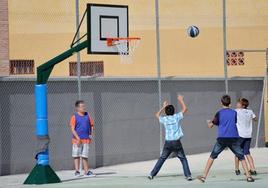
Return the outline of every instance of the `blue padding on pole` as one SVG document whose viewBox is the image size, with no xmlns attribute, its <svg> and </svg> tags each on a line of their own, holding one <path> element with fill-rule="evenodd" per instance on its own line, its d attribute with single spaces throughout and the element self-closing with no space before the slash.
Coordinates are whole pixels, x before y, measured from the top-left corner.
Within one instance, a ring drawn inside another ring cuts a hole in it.
<svg viewBox="0 0 268 188">
<path fill-rule="evenodd" d="M 35 89 L 36 107 L 36 135 L 39 136 L 43 136 L 48 135 L 48 129 L 47 110 L 47 86 L 46 84 L 43 84 L 39 85 L 35 85 Z"/>
<path fill-rule="evenodd" d="M 35 92 L 36 112 L 36 136 L 48 136 L 48 130 L 47 103 L 47 85 L 45 84 L 41 84 L 39 85 L 35 85 Z M 44 150 L 46 151 L 37 154 L 37 163 L 38 165 L 42 165 L 44 166 L 49 165 L 49 155 L 48 150 Z"/>
<path fill-rule="evenodd" d="M 48 150 L 44 151 L 46 152 L 42 152 L 38 154 L 37 163 L 39 165 L 43 165 L 44 166 L 49 165 L 49 157 Z"/>
<path fill-rule="evenodd" d="M 43 119 L 39 118 L 41 119 L 36 119 L 36 126 L 37 124 L 36 131 L 36 135 L 39 136 L 43 136 L 48 135 L 48 121 L 47 119 Z"/>
<path fill-rule="evenodd" d="M 46 84 L 43 84 L 39 85 L 35 85 L 35 89 L 36 105 L 36 113 L 37 117 L 43 118 L 47 118 L 47 86 Z"/>
</svg>

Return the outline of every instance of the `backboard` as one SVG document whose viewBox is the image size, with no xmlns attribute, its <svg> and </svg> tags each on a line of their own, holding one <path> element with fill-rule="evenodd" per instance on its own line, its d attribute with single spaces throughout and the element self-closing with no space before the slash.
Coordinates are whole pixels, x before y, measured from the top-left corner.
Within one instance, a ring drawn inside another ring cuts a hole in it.
<svg viewBox="0 0 268 188">
<path fill-rule="evenodd" d="M 119 53 L 116 47 L 107 46 L 107 38 L 118 38 L 120 37 L 125 38 L 129 37 L 128 14 L 128 6 L 124 5 L 118 5 L 96 4 L 87 4 L 87 20 L 88 42 L 89 42 L 88 47 L 88 54 L 119 54 Z M 123 47 L 127 53 L 128 50 L 128 43 L 125 43 Z"/>
</svg>

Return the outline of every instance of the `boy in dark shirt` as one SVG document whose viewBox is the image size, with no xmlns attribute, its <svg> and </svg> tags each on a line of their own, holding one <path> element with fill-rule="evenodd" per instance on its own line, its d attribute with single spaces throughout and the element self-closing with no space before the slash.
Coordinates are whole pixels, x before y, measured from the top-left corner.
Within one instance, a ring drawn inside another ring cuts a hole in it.
<svg viewBox="0 0 268 188">
<path fill-rule="evenodd" d="M 221 101 L 223 108 L 217 112 L 213 120 L 213 121 L 208 122 L 208 127 L 210 128 L 214 127 L 214 125 L 218 126 L 218 136 L 217 141 L 207 162 L 205 170 L 203 176 L 199 176 L 197 177 L 200 181 L 205 182 L 206 179 L 210 169 L 213 164 L 214 161 L 218 156 L 226 147 L 230 148 L 230 149 L 241 162 L 247 178 L 247 182 L 254 182 L 254 180 L 251 176 L 248 171 L 248 169 L 241 146 L 240 147 L 239 137 L 236 124 L 237 122 L 237 112 L 234 110 L 230 109 L 231 100 L 230 96 L 226 95 L 224 95 L 221 99 Z"/>
</svg>

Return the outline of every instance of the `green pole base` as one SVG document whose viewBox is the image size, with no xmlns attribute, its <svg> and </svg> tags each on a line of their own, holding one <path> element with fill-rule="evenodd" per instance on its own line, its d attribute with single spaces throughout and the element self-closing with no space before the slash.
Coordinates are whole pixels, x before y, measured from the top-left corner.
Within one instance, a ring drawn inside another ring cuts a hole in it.
<svg viewBox="0 0 268 188">
<path fill-rule="evenodd" d="M 48 165 L 44 166 L 40 165 L 36 165 L 32 170 L 28 177 L 27 178 L 24 182 L 23 184 L 43 184 L 56 183 L 60 183 L 61 181 L 57 175 L 52 168 Z"/>
</svg>

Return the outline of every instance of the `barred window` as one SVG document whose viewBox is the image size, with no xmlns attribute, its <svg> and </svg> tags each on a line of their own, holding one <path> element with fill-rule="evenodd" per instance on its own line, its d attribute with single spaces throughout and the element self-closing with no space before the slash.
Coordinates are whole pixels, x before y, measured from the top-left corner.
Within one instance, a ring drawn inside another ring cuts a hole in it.
<svg viewBox="0 0 268 188">
<path fill-rule="evenodd" d="M 240 66 L 245 64 L 244 59 L 244 52 L 240 51 L 228 51 L 226 55 L 227 57 L 227 65 L 230 66 Z"/>
<path fill-rule="evenodd" d="M 103 76 L 104 74 L 104 68 L 103 61 L 88 61 L 86 62 L 81 62 L 81 76 Z M 77 62 L 70 62 L 69 65 L 69 75 L 72 76 L 77 76 Z"/>
<path fill-rule="evenodd" d="M 34 60 L 29 60 L 18 59 L 14 60 L 10 60 L 10 75 L 28 74 L 34 74 L 34 69 L 35 65 L 34 64 Z"/>
</svg>

